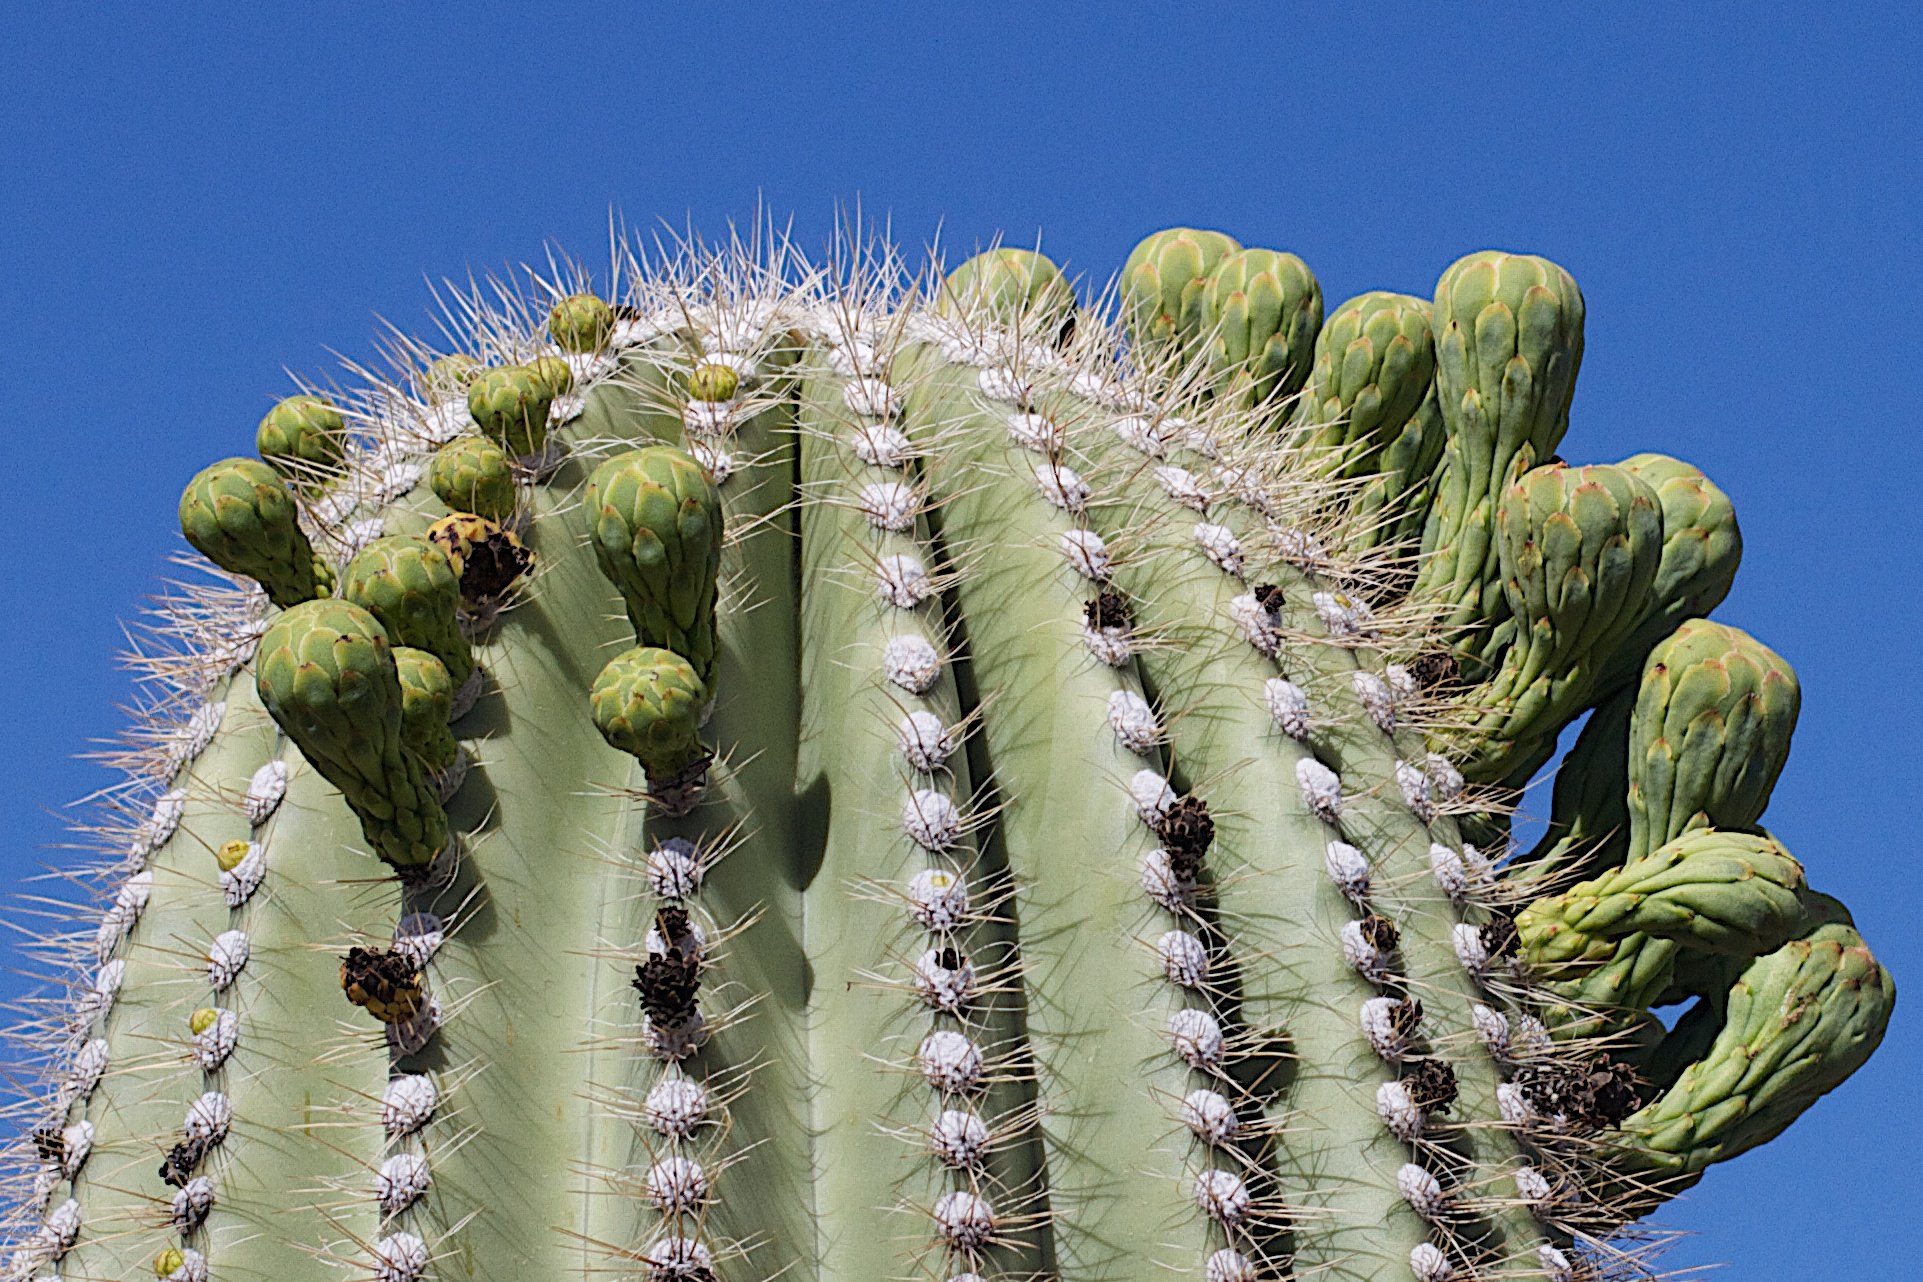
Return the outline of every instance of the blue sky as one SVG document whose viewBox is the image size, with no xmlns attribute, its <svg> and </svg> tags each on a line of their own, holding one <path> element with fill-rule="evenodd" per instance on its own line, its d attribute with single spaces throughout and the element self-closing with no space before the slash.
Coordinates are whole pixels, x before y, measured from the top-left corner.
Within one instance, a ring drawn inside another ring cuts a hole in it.
<svg viewBox="0 0 1923 1282">
<path fill-rule="evenodd" d="M 1426 293 L 1451 259 L 1485 246 L 1542 252 L 1571 269 L 1588 298 L 1588 347 L 1565 455 L 1597 462 L 1655 448 L 1695 461 L 1735 497 L 1747 540 L 1745 567 L 1720 617 L 1754 632 L 1797 666 L 1807 693 L 1797 748 L 1767 819 L 1825 889 L 1842 897 L 1901 984 L 1923 983 L 1917 849 L 1918 597 L 1916 309 L 1923 287 L 1918 12 L 1894 5 L 1435 6 L 727 4 L 452 6 L 130 6 L 36 6 L 13 15 L 0 57 L 0 242 L 11 301 L 0 313 L 10 522 L 0 612 L 11 717 L 0 739 L 4 882 L 55 856 L 56 806 L 102 781 L 70 756 L 115 728 L 128 683 L 110 664 L 121 626 L 165 569 L 179 487 L 205 461 L 247 449 L 256 420 L 297 371 L 326 372 L 330 351 L 366 355 L 376 315 L 423 323 L 427 280 L 539 258 L 550 240 L 599 262 L 610 212 L 716 230 L 765 201 L 818 243 L 843 201 L 888 216 L 906 241 L 1032 240 L 1099 281 L 1144 233 L 1172 223 L 1212 226 L 1307 259 L 1332 302 L 1375 286 Z M 1778 1142 L 1716 1172 L 1662 1222 L 1693 1231 L 1670 1264 L 1728 1263 L 1746 1280 L 1907 1277 L 1923 1249 L 1914 1078 L 1920 1042 L 1908 997 L 1879 1057 Z"/>
</svg>

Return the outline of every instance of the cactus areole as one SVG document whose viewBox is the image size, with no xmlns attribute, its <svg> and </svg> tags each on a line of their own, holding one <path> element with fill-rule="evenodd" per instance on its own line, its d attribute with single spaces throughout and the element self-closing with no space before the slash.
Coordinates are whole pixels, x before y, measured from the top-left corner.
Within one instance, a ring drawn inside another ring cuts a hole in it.
<svg viewBox="0 0 1923 1282">
<path fill-rule="evenodd" d="M 207 577 L 163 602 L 139 661 L 173 693 L 129 739 L 127 774 L 88 821 L 103 856 L 75 881 L 100 888 L 66 959 L 72 992 L 34 1024 L 45 1073 L 13 1171 L 8 1278 L 787 1281 L 1614 1279 L 1647 1267 L 1639 1218 L 1719 1162 L 1773 1137 L 1874 1051 L 1895 993 L 1847 914 L 1760 825 L 1798 714 L 1798 683 L 1781 657 L 1707 615 L 1729 589 L 1741 546 L 1730 501 L 1698 470 L 1658 454 L 1578 467 L 1558 457 L 1583 349 L 1583 299 L 1567 271 L 1527 254 L 1474 253 L 1444 271 L 1432 298 L 1376 292 L 1328 307 L 1307 263 L 1212 231 L 1168 229 L 1131 254 L 1108 306 L 1084 306 L 1052 262 L 1012 249 L 915 274 L 886 245 L 843 239 L 819 269 L 787 248 L 684 246 L 662 262 L 622 249 L 605 298 L 584 272 L 480 292 L 452 310 L 462 352 L 397 342 L 387 374 L 282 401 L 257 430 L 260 460 L 228 459 L 192 478 L 179 512 Z M 1585 713 L 1547 835 L 1530 851 L 1511 841 L 1508 807 Z"/>
</svg>

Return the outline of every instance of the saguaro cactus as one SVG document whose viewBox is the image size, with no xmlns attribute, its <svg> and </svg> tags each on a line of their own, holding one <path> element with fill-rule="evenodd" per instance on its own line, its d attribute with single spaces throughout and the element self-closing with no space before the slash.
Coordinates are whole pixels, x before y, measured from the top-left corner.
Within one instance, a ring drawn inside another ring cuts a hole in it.
<svg viewBox="0 0 1923 1282">
<path fill-rule="evenodd" d="M 1555 460 L 1582 348 L 1582 298 L 1566 272 L 1540 258 L 1478 253 L 1445 271 L 1434 301 L 1375 292 L 1333 308 L 1300 258 L 1181 228 L 1148 237 L 1124 269 L 1118 318 L 1084 307 L 1046 258 L 1004 249 L 910 283 L 891 252 L 847 245 L 831 270 L 698 248 L 656 270 L 627 255 L 614 301 L 571 279 L 467 299 L 471 354 L 409 348 L 390 378 L 281 405 L 259 431 L 266 464 L 230 459 L 193 479 L 180 517 L 213 582 L 165 605 L 147 665 L 176 691 L 91 825 L 105 857 L 74 880 L 102 887 L 63 954 L 74 987 L 27 1031 L 46 1071 L 15 1167 L 10 1276 L 217 1278 L 1074 1279 L 1581 1279 L 1640 1267 L 1632 1220 L 1718 1162 L 1772 1137 L 1875 1049 L 1894 991 L 1843 911 L 1758 823 L 1787 754 L 1799 693 L 1784 661 L 1703 615 L 1727 589 L 1739 546 L 1729 501 L 1693 468 L 1658 455 L 1581 468 Z M 1592 714 L 1536 851 L 1509 842 L 1512 793 L 1584 712 Z M 1695 1003 L 1667 1030 L 1652 1007 Z"/>
</svg>

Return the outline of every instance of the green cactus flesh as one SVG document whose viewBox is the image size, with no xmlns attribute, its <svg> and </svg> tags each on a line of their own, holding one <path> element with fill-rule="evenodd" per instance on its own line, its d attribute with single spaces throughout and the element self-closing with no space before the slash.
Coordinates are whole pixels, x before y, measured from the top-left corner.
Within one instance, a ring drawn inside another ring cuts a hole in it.
<svg viewBox="0 0 1923 1282">
<path fill-rule="evenodd" d="M 812 274 L 718 250 L 610 305 L 572 282 L 538 302 L 472 298 L 474 357 L 432 355 L 326 407 L 283 402 L 262 455 L 332 468 L 325 482 L 236 459 L 194 478 L 180 518 L 217 579 L 167 603 L 159 626 L 179 643 L 151 662 L 190 714 L 138 730 L 128 778 L 97 818 L 108 904 L 92 913 L 21 1173 L 12 1276 L 759 1279 L 1563 1279 L 1644 1268 L 1633 1220 L 1719 1162 L 1771 1138 L 1875 1049 L 1895 994 L 1846 914 L 1758 824 L 1787 754 L 1800 696 L 1786 662 L 1705 614 L 1728 590 L 1740 545 L 1729 500 L 1695 469 L 1659 455 L 1582 468 L 1555 461 L 1581 352 L 1581 294 L 1552 262 L 1473 254 L 1445 274 L 1435 301 L 1372 292 L 1322 315 L 1321 286 L 1296 257 L 1175 228 L 1144 240 L 1123 271 L 1117 315 L 1086 307 L 1040 254 L 995 249 L 920 289 L 876 270 Z M 1514 794 L 1586 712 L 1537 849 L 1511 848 Z M 1669 1029 L 1652 1008 L 1694 1003 Z"/>
</svg>

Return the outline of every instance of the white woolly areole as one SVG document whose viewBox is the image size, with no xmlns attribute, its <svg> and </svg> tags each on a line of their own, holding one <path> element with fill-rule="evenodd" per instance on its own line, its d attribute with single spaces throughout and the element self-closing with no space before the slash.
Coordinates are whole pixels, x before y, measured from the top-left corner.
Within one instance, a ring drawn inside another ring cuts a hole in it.
<svg viewBox="0 0 1923 1282">
<path fill-rule="evenodd" d="M 1009 415 L 1007 422 L 1008 433 L 1012 441 L 1020 447 L 1039 453 L 1051 454 L 1059 450 L 1064 442 L 1064 432 L 1060 424 L 1044 414 L 1018 411 Z"/>
<path fill-rule="evenodd" d="M 1544 1206 L 1551 1201 L 1553 1191 L 1549 1179 L 1539 1170 L 1529 1164 L 1516 1167 L 1513 1178 L 1518 1192 L 1524 1201 L 1536 1207 Z"/>
<path fill-rule="evenodd" d="M 1151 827 L 1158 826 L 1179 798 L 1164 776 L 1154 769 L 1144 768 L 1131 777 L 1128 787 L 1130 797 L 1141 820 Z"/>
<path fill-rule="evenodd" d="M 259 843 L 249 841 L 247 852 L 233 869 L 220 871 L 219 882 L 225 903 L 231 909 L 239 908 L 249 900 L 263 882 L 266 870 L 265 852 Z"/>
<path fill-rule="evenodd" d="M 687 434 L 691 437 L 715 441 L 733 434 L 743 414 L 743 402 L 738 398 L 720 401 L 691 400 L 684 406 L 682 417 Z"/>
<path fill-rule="evenodd" d="M 670 1234 L 657 1239 L 646 1248 L 643 1255 L 651 1282 L 692 1282 L 713 1276 L 713 1257 L 707 1247 L 692 1238 Z"/>
<path fill-rule="evenodd" d="M 1160 936 L 1156 943 L 1156 950 L 1167 979 L 1178 986 L 1193 989 L 1201 988 L 1207 980 L 1208 960 L 1206 948 L 1197 937 L 1185 931 L 1171 930 Z"/>
<path fill-rule="evenodd" d="M 731 454 L 717 447 L 696 441 L 690 443 L 690 453 L 717 486 L 724 484 L 734 472 L 734 460 Z"/>
<path fill-rule="evenodd" d="M 340 558 L 344 563 L 377 539 L 383 537 L 385 530 L 384 517 L 374 516 L 344 524 L 336 535 L 341 548 Z"/>
<path fill-rule="evenodd" d="M 642 1027 L 643 1039 L 652 1054 L 665 1062 L 678 1062 L 692 1056 L 707 1042 L 708 1030 L 704 1015 L 697 1009 L 680 1022 L 671 1025 L 658 1023 L 644 1013 Z"/>
<path fill-rule="evenodd" d="M 1232 1248 L 1222 1248 L 1212 1253 L 1205 1263 L 1205 1282 L 1257 1282 L 1259 1273 L 1255 1265 L 1242 1253 Z"/>
<path fill-rule="evenodd" d="M 1274 527 L 1272 531 L 1272 541 L 1279 555 L 1286 560 L 1304 570 L 1314 573 L 1329 567 L 1330 559 L 1324 547 L 1315 537 L 1299 527 Z"/>
<path fill-rule="evenodd" d="M 60 1173 L 71 1182 L 90 1156 L 95 1140 L 95 1127 L 93 1122 L 84 1119 L 61 1130 Z"/>
<path fill-rule="evenodd" d="M 1419 768 L 1406 761 L 1398 760 L 1394 768 L 1395 778 L 1404 803 L 1421 824 L 1429 825 L 1437 815 L 1437 807 L 1431 793 L 1431 784 L 1427 775 Z"/>
<path fill-rule="evenodd" d="M 962 821 L 960 813 L 954 802 L 939 790 L 920 788 L 913 791 L 903 804 L 901 815 L 903 829 L 917 844 L 934 853 L 945 853 L 953 849 L 962 836 Z"/>
<path fill-rule="evenodd" d="M 1107 699 L 1107 718 L 1118 742 L 1127 750 L 1139 754 L 1148 754 L 1162 738 L 1162 730 L 1149 703 L 1135 691 L 1123 689 L 1111 692 Z"/>
<path fill-rule="evenodd" d="M 684 838 L 670 836 L 648 852 L 645 862 L 645 875 L 652 893 L 662 898 L 677 901 L 687 899 L 699 890 L 703 874 L 702 862 L 695 844 Z"/>
<path fill-rule="evenodd" d="M 1452 801 L 1461 795 L 1465 786 L 1465 780 L 1461 773 L 1444 755 L 1429 752 L 1426 757 L 1424 767 L 1437 797 L 1444 802 Z"/>
<path fill-rule="evenodd" d="M 1225 1226 L 1236 1226 L 1246 1221 L 1252 1209 L 1252 1198 L 1243 1179 L 1233 1172 L 1222 1170 L 1207 1170 L 1198 1173 L 1194 1180 L 1193 1195 L 1197 1206 L 1214 1221 Z"/>
<path fill-rule="evenodd" d="M 984 1083 L 985 1068 L 981 1049 L 966 1036 L 953 1030 L 937 1030 L 928 1034 L 919 1045 L 917 1052 L 917 1064 L 924 1078 L 933 1088 L 948 1094 L 968 1094 L 979 1090 Z"/>
<path fill-rule="evenodd" d="M 1100 535 L 1092 531 L 1078 529 L 1064 532 L 1061 536 L 1061 546 L 1065 557 L 1075 571 L 1091 581 L 1105 582 L 1112 574 L 1112 563 L 1104 541 Z"/>
<path fill-rule="evenodd" d="M 1333 638 L 1337 640 L 1354 640 L 1373 636 L 1375 632 L 1372 616 L 1367 605 L 1339 592 L 1317 591 L 1311 597 L 1313 608 Z"/>
<path fill-rule="evenodd" d="M 977 381 L 981 393 L 990 399 L 1026 406 L 1032 397 L 1032 387 L 1012 369 L 1005 366 L 991 366 L 980 370 Z"/>
<path fill-rule="evenodd" d="M 1226 573 L 1240 579 L 1245 569 L 1244 555 L 1239 541 L 1231 530 L 1225 525 L 1203 522 L 1195 525 L 1192 536 L 1209 560 Z"/>
<path fill-rule="evenodd" d="M 405 915 L 398 921 L 392 933 L 392 946 L 418 970 L 425 969 L 445 940 L 445 927 L 441 918 L 433 913 L 413 912 Z"/>
<path fill-rule="evenodd" d="M 953 736 L 938 715 L 926 709 L 916 709 L 903 716 L 897 726 L 897 744 L 903 758 L 912 769 L 922 773 L 931 773 L 943 767 L 954 750 Z"/>
<path fill-rule="evenodd" d="M 905 533 L 913 529 L 919 501 L 911 487 L 899 481 L 877 481 L 864 484 L 857 493 L 856 503 L 859 510 L 872 526 L 895 533 Z"/>
<path fill-rule="evenodd" d="M 656 1082 L 645 1098 L 643 1111 L 650 1127 L 659 1134 L 672 1139 L 687 1139 L 706 1118 L 709 1105 L 706 1091 L 699 1083 L 685 1078 L 667 1077 Z"/>
<path fill-rule="evenodd" d="M 76 1199 L 68 1198 L 50 1212 L 32 1239 L 32 1249 L 46 1259 L 58 1262 L 69 1252 L 77 1241 L 84 1217 L 82 1207 Z"/>
<path fill-rule="evenodd" d="M 869 418 L 887 420 L 895 418 L 900 413 L 901 399 L 899 394 L 885 379 L 874 377 L 863 377 L 849 380 L 843 387 L 843 402 L 852 413 Z"/>
<path fill-rule="evenodd" d="M 1491 958 L 1479 927 L 1468 923 L 1455 923 L 1451 929 L 1451 942 L 1458 961 L 1469 975 L 1479 980 L 1487 973 Z"/>
<path fill-rule="evenodd" d="M 1397 1187 L 1400 1194 L 1423 1219 L 1433 1222 L 1439 1220 L 1447 1212 L 1448 1202 L 1437 1176 L 1415 1163 L 1405 1163 L 1397 1171 Z"/>
<path fill-rule="evenodd" d="M 890 554 L 880 558 L 876 565 L 876 594 L 885 603 L 899 609 L 912 609 L 933 595 L 934 588 L 925 568 L 920 559 L 908 554 Z"/>
<path fill-rule="evenodd" d="M 1133 641 L 1127 626 L 1100 627 L 1084 622 L 1082 629 L 1083 645 L 1096 660 L 1112 667 L 1123 667 L 1128 663 L 1134 652 Z"/>
<path fill-rule="evenodd" d="M 422 408 L 419 418 L 418 434 L 423 442 L 430 446 L 437 447 L 447 444 L 462 435 L 473 422 L 471 415 L 464 398 L 456 396 L 443 400 Z"/>
<path fill-rule="evenodd" d="M 1261 474 L 1253 468 L 1217 464 L 1212 470 L 1213 477 L 1222 489 L 1257 512 L 1266 516 L 1272 513 L 1273 501 Z"/>
<path fill-rule="evenodd" d="M 123 959 L 111 959 L 100 966 L 90 987 L 79 996 L 76 1013 L 81 1023 L 87 1023 L 110 1010 L 124 981 L 126 964 Z"/>
<path fill-rule="evenodd" d="M 231 1126 L 233 1113 L 230 1098 L 219 1090 L 203 1093 L 189 1108 L 183 1123 L 183 1132 L 189 1144 L 203 1148 L 211 1148 L 223 1142 Z"/>
<path fill-rule="evenodd" d="M 1444 1251 L 1430 1242 L 1416 1244 L 1410 1251 L 1409 1262 L 1411 1271 L 1418 1282 L 1454 1282 L 1455 1270 Z"/>
<path fill-rule="evenodd" d="M 1192 1068 L 1203 1071 L 1218 1069 L 1224 1060 L 1225 1042 L 1220 1025 L 1208 1011 L 1186 1007 L 1172 1013 L 1167 1021 L 1167 1030 L 1175 1052 Z"/>
<path fill-rule="evenodd" d="M 1459 906 L 1465 900 L 1469 887 L 1469 875 L 1460 854 L 1439 843 L 1431 843 L 1428 853 L 1428 861 L 1432 875 L 1437 885 L 1451 901 Z"/>
<path fill-rule="evenodd" d="M 426 1275 L 429 1262 L 429 1252 L 423 1238 L 408 1232 L 398 1232 L 379 1239 L 373 1246 L 375 1282 L 420 1282 Z"/>
<path fill-rule="evenodd" d="M 371 501 L 378 505 L 386 505 L 394 502 L 412 492 L 421 482 L 425 470 L 420 463 L 406 460 L 398 460 L 384 464 L 372 479 L 370 490 Z"/>
<path fill-rule="evenodd" d="M 1397 1063 L 1405 1058 L 1410 1048 L 1409 1038 L 1396 1026 L 1403 1002 L 1392 997 L 1378 996 L 1364 1000 L 1360 1009 L 1359 1022 L 1361 1030 L 1374 1051 L 1386 1062 Z"/>
<path fill-rule="evenodd" d="M 221 1009 L 217 1013 L 213 1022 L 206 1029 L 192 1035 L 192 1054 L 198 1066 L 205 1072 L 215 1071 L 226 1061 L 237 1045 L 240 1018 L 233 1010 Z"/>
<path fill-rule="evenodd" d="M 966 922 L 969 914 L 969 895 L 963 879 L 944 869 L 924 869 L 913 876 L 907 884 L 905 893 L 914 919 L 927 930 L 938 932 L 953 931 Z"/>
<path fill-rule="evenodd" d="M 1405 665 L 1391 662 L 1384 665 L 1384 678 L 1395 702 L 1399 705 L 1412 699 L 1419 693 L 1419 687 L 1415 677 Z"/>
<path fill-rule="evenodd" d="M 1269 610 L 1264 607 L 1252 591 L 1234 596 L 1229 603 L 1228 610 L 1230 617 L 1249 644 L 1265 657 L 1276 658 L 1282 645 L 1282 637 Z"/>
<path fill-rule="evenodd" d="M 417 1153 L 402 1152 L 392 1155 L 383 1161 L 376 1175 L 375 1192 L 376 1200 L 385 1216 L 398 1215 L 424 1196 L 432 1180 L 426 1159 Z"/>
<path fill-rule="evenodd" d="M 1216 460 L 1220 458 L 1220 448 L 1213 434 L 1208 428 L 1177 417 L 1170 417 L 1165 422 L 1165 429 L 1173 434 L 1171 439 L 1178 440 L 1183 447 L 1207 459 Z"/>
<path fill-rule="evenodd" d="M 1311 813 L 1326 824 L 1335 824 L 1340 820 L 1342 801 L 1340 778 L 1333 769 L 1313 757 L 1305 757 L 1297 761 L 1295 773 L 1305 805 Z"/>
<path fill-rule="evenodd" d="M 438 1105 L 438 1090 L 433 1080 L 424 1075 L 411 1074 L 391 1078 L 384 1087 L 381 1108 L 381 1119 L 384 1131 L 392 1139 L 415 1133 L 431 1120 Z"/>
<path fill-rule="evenodd" d="M 1357 697 L 1372 721 L 1385 733 L 1393 733 L 1396 726 L 1396 699 L 1388 684 L 1375 673 L 1359 669 L 1352 672 L 1352 683 Z"/>
<path fill-rule="evenodd" d="M 1160 459 L 1167 456 L 1167 438 L 1158 424 L 1145 417 L 1137 415 L 1127 415 L 1117 418 L 1112 425 L 1112 432 L 1126 444 L 1149 457 Z"/>
<path fill-rule="evenodd" d="M 567 363 L 577 387 L 584 387 L 613 373 L 618 364 L 618 357 L 606 351 L 590 351 L 584 352 L 556 351 L 552 354 L 561 356 Z"/>
<path fill-rule="evenodd" d="M 1071 468 L 1051 459 L 1037 463 L 1033 469 L 1035 483 L 1043 498 L 1054 507 L 1075 514 L 1084 513 L 1090 498 L 1090 489 L 1080 475 Z"/>
<path fill-rule="evenodd" d="M 879 376 L 885 373 L 888 361 L 880 355 L 872 342 L 860 337 L 851 337 L 828 347 L 827 356 L 828 365 L 832 372 L 843 378 Z"/>
<path fill-rule="evenodd" d="M 988 1129 L 981 1119 L 972 1112 L 954 1109 L 941 1110 L 929 1130 L 929 1148 L 936 1158 L 950 1168 L 968 1170 L 978 1166 L 986 1154 L 990 1140 Z"/>
<path fill-rule="evenodd" d="M 697 1161 L 678 1155 L 670 1155 L 656 1161 L 650 1166 L 645 1181 L 645 1195 L 650 1204 L 665 1215 L 682 1215 L 694 1213 L 706 1203 L 710 1195 L 710 1183 L 706 1172 Z"/>
<path fill-rule="evenodd" d="M 1565 1254 L 1554 1245 L 1543 1243 L 1537 1249 L 1539 1264 L 1544 1273 L 1547 1282 L 1575 1282 L 1576 1274 L 1575 1267 Z"/>
<path fill-rule="evenodd" d="M 954 967 L 943 965 L 943 949 L 931 948 L 921 954 L 913 965 L 913 981 L 918 997 L 932 1009 L 958 1016 L 975 998 L 977 991 L 976 975 L 972 964 L 966 956 L 956 953 Z"/>
<path fill-rule="evenodd" d="M 1392 1079 L 1381 1084 L 1376 1091 L 1376 1105 L 1378 1113 L 1390 1131 L 1405 1142 L 1413 1142 L 1422 1136 L 1424 1124 L 1424 1112 L 1415 1102 L 1406 1084 L 1400 1080 Z"/>
<path fill-rule="evenodd" d="M 1174 870 L 1171 858 L 1165 849 L 1158 847 L 1144 853 L 1140 865 L 1140 885 L 1151 900 L 1168 911 L 1180 915 L 1192 907 L 1196 888 L 1193 880 L 1179 877 Z"/>
<path fill-rule="evenodd" d="M 1518 1014 L 1512 1022 L 1510 1045 L 1512 1057 L 1520 1060 L 1544 1057 L 1552 1053 L 1556 1043 L 1541 1020 L 1530 1014 Z"/>
<path fill-rule="evenodd" d="M 690 919 L 685 933 L 671 941 L 663 935 L 658 924 L 650 924 L 644 936 L 644 949 L 650 957 L 667 956 L 671 943 L 675 952 L 686 959 L 699 960 L 705 951 L 707 940 L 706 932 L 698 922 Z"/>
<path fill-rule="evenodd" d="M 883 647 L 882 672 L 891 683 L 914 694 L 922 694 L 932 688 L 941 673 L 941 659 L 933 644 L 924 636 L 913 632 L 891 637 Z"/>
<path fill-rule="evenodd" d="M 995 1209 L 988 1200 L 973 1192 L 958 1190 L 946 1193 L 935 1201 L 933 1216 L 939 1234 L 952 1248 L 965 1254 L 977 1253 L 992 1240 L 997 1226 Z"/>
<path fill-rule="evenodd" d="M 143 871 L 132 874 L 118 889 L 113 901 L 104 913 L 96 931 L 96 959 L 104 963 L 137 921 L 150 900 L 154 881 L 152 872 Z"/>
<path fill-rule="evenodd" d="M 231 984 L 248 962 L 251 954 L 250 940 L 245 932 L 237 929 L 223 932 L 215 938 L 209 950 L 208 979 L 215 992 L 222 991 Z"/>
<path fill-rule="evenodd" d="M 1186 469 L 1172 464 L 1157 465 L 1152 471 L 1153 479 L 1167 495 L 1180 505 L 1200 513 L 1206 513 L 1210 500 L 1209 494 L 1195 475 Z"/>
<path fill-rule="evenodd" d="M 1344 923 L 1339 932 L 1339 938 L 1345 961 L 1360 974 L 1374 983 L 1383 983 L 1388 977 L 1387 960 L 1380 949 L 1370 940 L 1361 922 L 1353 919 Z"/>
<path fill-rule="evenodd" d="M 1230 1101 L 1218 1092 L 1203 1087 L 1189 1092 L 1180 1103 L 1178 1112 L 1181 1120 L 1194 1135 L 1211 1145 L 1227 1145 L 1240 1135 L 1241 1123 Z"/>
<path fill-rule="evenodd" d="M 908 437 L 899 429 L 888 424 L 872 423 L 853 428 L 849 435 L 850 447 L 861 461 L 872 466 L 902 468 L 912 459 L 912 447 Z"/>
<path fill-rule="evenodd" d="M 68 1098 L 66 1102 L 88 1100 L 96 1089 L 110 1061 L 110 1047 L 105 1039 L 96 1038 L 85 1043 L 76 1054 L 72 1071 L 61 1093 Z"/>
<path fill-rule="evenodd" d="M 1490 1055 L 1500 1061 L 1505 1060 L 1509 1057 L 1510 1027 L 1508 1018 L 1501 1012 L 1483 1004 L 1473 1004 L 1471 1012 L 1473 1025 L 1479 1038 Z"/>
<path fill-rule="evenodd" d="M 1330 841 L 1325 848 L 1325 869 L 1330 879 L 1349 901 L 1361 907 L 1369 894 L 1371 874 L 1367 859 L 1357 847 L 1341 841 Z"/>
<path fill-rule="evenodd" d="M 224 716 L 226 705 L 224 701 L 205 703 L 197 707 L 178 731 L 177 754 L 180 764 L 185 764 L 195 759 L 211 742 Z"/>
<path fill-rule="evenodd" d="M 184 815 L 187 794 L 175 788 L 156 797 L 148 816 L 135 831 L 131 845 L 130 854 L 136 863 L 143 862 L 172 836 Z"/>
<path fill-rule="evenodd" d="M 1271 718 L 1279 730 L 1290 738 L 1305 743 L 1309 735 L 1309 707 L 1306 693 L 1298 686 L 1283 677 L 1274 677 L 1264 681 L 1264 699 Z"/>
<path fill-rule="evenodd" d="M 187 1236 L 202 1226 L 216 1201 L 216 1189 L 210 1176 L 194 1176 L 173 1195 L 170 1211 L 170 1225 L 183 1236 Z"/>
<path fill-rule="evenodd" d="M 1538 1115 L 1521 1087 L 1511 1082 L 1502 1082 L 1495 1088 L 1499 1113 L 1505 1123 L 1514 1127 L 1523 1127 Z"/>
</svg>

